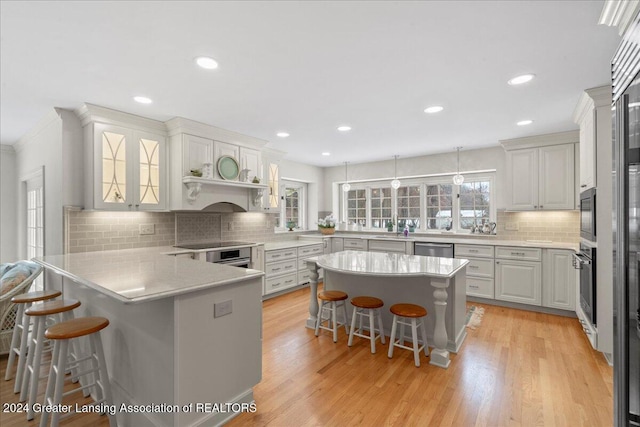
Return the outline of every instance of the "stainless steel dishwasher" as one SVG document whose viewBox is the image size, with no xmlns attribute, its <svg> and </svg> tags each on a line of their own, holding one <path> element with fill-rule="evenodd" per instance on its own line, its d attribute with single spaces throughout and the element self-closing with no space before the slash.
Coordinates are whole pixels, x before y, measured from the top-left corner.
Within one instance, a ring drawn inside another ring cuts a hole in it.
<svg viewBox="0 0 640 427">
<path fill-rule="evenodd" d="M 419 242 L 416 242 L 414 248 L 414 254 L 419 255 L 437 257 L 453 258 L 454 252 L 453 248 L 453 244 L 445 243 Z"/>
</svg>

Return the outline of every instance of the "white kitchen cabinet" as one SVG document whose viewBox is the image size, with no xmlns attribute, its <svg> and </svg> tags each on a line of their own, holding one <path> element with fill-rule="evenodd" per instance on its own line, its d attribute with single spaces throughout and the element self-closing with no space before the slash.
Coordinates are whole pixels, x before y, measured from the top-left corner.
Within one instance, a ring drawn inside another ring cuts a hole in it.
<svg viewBox="0 0 640 427">
<path fill-rule="evenodd" d="M 575 210 L 575 144 L 579 137 L 577 132 L 565 132 L 560 134 L 545 135 L 501 142 L 506 151 L 506 169 L 507 209 L 515 211 L 542 210 Z"/>
<path fill-rule="evenodd" d="M 287 248 L 275 250 L 265 250 L 265 287 L 263 291 L 263 295 L 267 295 L 273 293 L 278 292 L 297 285 L 297 269 L 298 265 L 297 260 L 298 248 Z"/>
<path fill-rule="evenodd" d="M 473 245 L 457 244 L 454 246 L 455 258 L 469 260 L 467 267 L 467 283 L 466 294 L 471 296 L 494 299 L 495 295 L 494 282 L 494 247 L 489 245 Z"/>
<path fill-rule="evenodd" d="M 324 249 L 322 244 L 318 244 L 316 245 L 312 245 L 300 247 L 298 249 L 298 274 L 297 279 L 299 285 L 305 284 L 310 282 L 310 278 L 311 272 L 307 267 L 305 259 L 319 255 L 323 255 Z M 318 280 L 322 280 L 323 270 L 324 269 L 320 269 Z"/>
<path fill-rule="evenodd" d="M 239 151 L 240 161 L 240 168 L 249 170 L 247 177 L 247 182 L 252 182 L 253 178 L 257 177 L 262 180 L 263 173 L 262 168 L 261 154 L 259 150 L 252 149 L 244 147 L 240 147 Z"/>
<path fill-rule="evenodd" d="M 413 246 L 413 242 L 409 242 L 393 240 L 380 240 L 370 239 L 368 242 L 368 251 L 373 252 L 385 252 L 392 253 L 411 254 L 410 246 Z"/>
<path fill-rule="evenodd" d="M 279 213 L 280 205 L 282 198 L 281 191 L 280 168 L 280 163 L 283 153 L 281 152 L 275 152 L 275 150 L 264 150 L 262 157 L 263 181 L 261 182 L 268 184 L 268 189 L 264 192 L 262 205 L 263 211 L 274 213 Z"/>
<path fill-rule="evenodd" d="M 541 278 L 542 274 L 542 250 L 539 248 L 530 248 L 503 246 L 497 246 L 495 249 L 495 299 L 540 306 L 541 304 L 542 282 Z"/>
<path fill-rule="evenodd" d="M 573 252 L 568 250 L 554 249 L 545 249 L 543 256 L 543 274 L 544 278 L 542 290 L 542 306 L 573 311 L 575 310 L 576 286 L 576 271 L 572 265 Z"/>
<path fill-rule="evenodd" d="M 100 123 L 93 123 L 85 128 L 85 135 L 92 135 L 91 153 L 88 167 L 92 174 L 93 187 L 88 198 L 94 199 L 88 205 L 96 209 L 117 210 L 165 210 L 167 205 L 166 170 L 166 143 L 165 136 L 142 130 Z"/>
<path fill-rule="evenodd" d="M 354 238 L 344 238 L 343 243 L 344 250 L 369 251 L 368 250 L 368 242 L 366 239 Z"/>
<path fill-rule="evenodd" d="M 344 250 L 344 238 L 334 237 L 331 240 L 331 253 L 340 252 Z"/>
<path fill-rule="evenodd" d="M 580 189 L 583 191 L 596 186 L 595 145 L 595 124 L 594 111 L 592 110 L 586 113 L 580 125 Z"/>
<path fill-rule="evenodd" d="M 533 305 L 541 306 L 541 262 L 535 262 L 497 259 L 495 273 L 495 299 Z"/>
<path fill-rule="evenodd" d="M 182 176 L 188 176 L 192 173 L 190 171 L 194 169 L 202 169 L 204 163 L 213 163 L 214 157 L 214 140 L 187 134 L 183 134 L 182 149 L 183 149 L 182 158 L 183 159 L 182 172 Z"/>
</svg>

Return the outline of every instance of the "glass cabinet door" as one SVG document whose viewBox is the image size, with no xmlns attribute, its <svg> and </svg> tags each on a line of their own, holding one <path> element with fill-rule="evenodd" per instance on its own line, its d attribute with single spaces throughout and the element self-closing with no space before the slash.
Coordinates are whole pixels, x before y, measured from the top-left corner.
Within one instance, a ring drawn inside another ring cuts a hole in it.
<svg viewBox="0 0 640 427">
<path fill-rule="evenodd" d="M 125 133 L 118 132 L 107 130 L 100 131 L 101 147 L 101 162 L 102 172 L 101 199 L 104 204 L 125 204 L 128 196 L 127 191 L 127 138 Z"/>
<path fill-rule="evenodd" d="M 138 139 L 139 153 L 139 203 L 149 205 L 159 205 L 161 200 L 160 193 L 161 188 L 160 171 L 160 142 L 156 140 L 141 137 Z"/>
</svg>

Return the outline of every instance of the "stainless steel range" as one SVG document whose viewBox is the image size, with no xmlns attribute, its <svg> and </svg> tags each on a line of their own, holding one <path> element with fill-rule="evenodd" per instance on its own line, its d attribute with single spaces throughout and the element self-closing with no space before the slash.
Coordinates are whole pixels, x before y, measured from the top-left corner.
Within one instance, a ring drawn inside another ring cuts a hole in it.
<svg viewBox="0 0 640 427">
<path fill-rule="evenodd" d="M 206 253 L 206 261 L 209 262 L 245 268 L 249 268 L 251 261 L 251 249 L 252 243 L 235 241 L 220 241 L 215 242 L 192 244 L 176 245 L 178 248 L 194 250 L 205 250 L 210 249 Z"/>
</svg>

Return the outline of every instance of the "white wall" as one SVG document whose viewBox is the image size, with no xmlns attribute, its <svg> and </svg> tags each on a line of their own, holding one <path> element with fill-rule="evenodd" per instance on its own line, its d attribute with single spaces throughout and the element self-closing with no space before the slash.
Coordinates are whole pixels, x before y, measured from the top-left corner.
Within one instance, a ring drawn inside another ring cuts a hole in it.
<svg viewBox="0 0 640 427">
<path fill-rule="evenodd" d="M 291 179 L 306 182 L 308 183 L 308 203 L 307 207 L 308 217 L 307 228 L 314 229 L 318 218 L 318 212 L 324 209 L 324 197 L 325 189 L 324 172 L 323 168 L 290 161 L 283 159 L 280 164 L 280 175 L 282 179 Z"/>
<path fill-rule="evenodd" d="M 16 154 L 12 146 L 6 145 L 1 145 L 0 148 L 0 263 L 13 262 L 18 260 L 16 218 L 17 212 L 16 195 L 17 188 L 16 177 Z"/>
<path fill-rule="evenodd" d="M 44 251 L 45 255 L 61 254 L 63 250 L 63 205 L 81 205 L 84 185 L 82 176 L 83 168 L 83 160 L 82 129 L 79 121 L 74 113 L 60 109 L 53 109 L 37 126 L 15 144 L 16 153 L 17 199 L 17 217 L 15 222 L 18 233 L 18 257 L 22 258 L 26 257 L 25 185 L 24 178 L 38 169 L 44 167 L 44 218 L 45 234 Z"/>
<path fill-rule="evenodd" d="M 473 150 L 460 150 L 460 170 L 463 175 L 465 171 L 472 171 L 496 169 L 496 179 L 497 209 L 506 207 L 504 184 L 506 156 L 504 149 L 500 146 Z M 399 157 L 397 161 L 398 179 L 408 176 L 448 173 L 455 174 L 457 166 L 457 152 L 448 152 L 440 154 L 405 158 Z M 394 161 L 392 157 L 387 161 L 367 163 L 357 163 L 357 158 L 348 164 L 348 177 L 349 181 L 365 180 L 379 178 L 393 179 L 394 173 Z M 338 166 L 325 169 L 323 196 L 321 210 L 338 212 L 338 208 L 332 206 L 332 196 L 333 182 L 345 182 L 345 166 L 343 164 Z"/>
</svg>

